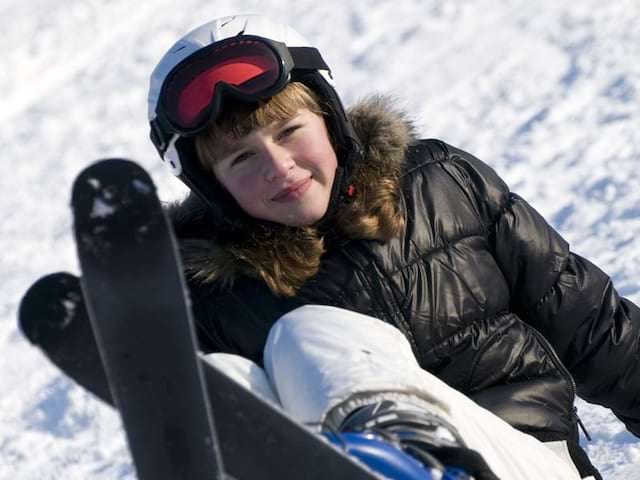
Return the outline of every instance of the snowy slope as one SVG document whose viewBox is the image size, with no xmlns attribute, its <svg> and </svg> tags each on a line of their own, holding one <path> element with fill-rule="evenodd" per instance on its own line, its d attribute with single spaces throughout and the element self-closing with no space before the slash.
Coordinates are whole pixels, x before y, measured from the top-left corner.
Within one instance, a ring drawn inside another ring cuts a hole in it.
<svg viewBox="0 0 640 480">
<path fill-rule="evenodd" d="M 119 0 L 0 0 L 0 70 L 2 170 L 0 177 L 0 273 L 0 478 L 39 479 L 135 479 L 117 416 L 60 375 L 16 331 L 16 309 L 21 295 L 39 275 L 58 270 L 78 271 L 70 234 L 69 191 L 74 175 L 95 158 L 111 156 L 133 157 L 151 171 L 165 200 L 185 193 L 163 168 L 147 138 L 146 95 L 148 76 L 156 61 L 178 36 L 212 17 L 239 12 L 268 13 L 293 24 L 320 48 L 333 70 L 346 104 L 376 90 L 394 94 L 416 121 L 423 136 L 438 137 L 467 150 L 494 166 L 516 192 L 528 199 L 571 242 L 573 250 L 589 258 L 613 276 L 620 293 L 640 303 L 640 51 L 640 2 L 636 0 L 541 0 L 534 2 L 523 0 L 399 0 L 392 2 L 291 1 Z M 580 413 L 594 439 L 586 448 L 607 479 L 640 480 L 640 444 L 607 410 L 580 402 Z"/>
</svg>

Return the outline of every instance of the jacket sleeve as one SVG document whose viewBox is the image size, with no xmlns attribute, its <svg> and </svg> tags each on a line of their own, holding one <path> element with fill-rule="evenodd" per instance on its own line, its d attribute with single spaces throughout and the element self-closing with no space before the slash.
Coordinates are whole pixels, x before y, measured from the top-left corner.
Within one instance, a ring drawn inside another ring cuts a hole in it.
<svg viewBox="0 0 640 480">
<path fill-rule="evenodd" d="M 544 219 L 538 212 L 519 196 L 510 192 L 505 184 L 489 166 L 465 152 L 449 147 L 452 167 L 458 177 L 472 193 L 496 260 L 510 288 L 512 311 L 545 336 L 575 379 L 578 395 L 590 402 L 600 404 L 612 409 L 615 415 L 624 422 L 629 431 L 640 437 L 640 309 L 630 301 L 619 296 L 608 276 L 591 262 L 571 252 L 567 243 Z"/>
<path fill-rule="evenodd" d="M 219 285 L 189 285 L 190 301 L 200 348 L 205 353 L 221 352 L 240 355 L 260 365 L 263 361 L 263 350 L 272 325 L 283 315 L 301 305 L 299 298 L 283 298 L 272 295 L 265 283 L 254 279 L 238 278 L 232 288 L 224 288 Z"/>
<path fill-rule="evenodd" d="M 232 346 L 223 329 L 216 308 L 213 308 L 214 302 L 210 301 L 200 288 L 190 285 L 189 292 L 191 308 L 196 331 L 197 338 L 200 350 L 205 354 L 212 353 L 238 353 Z"/>
</svg>

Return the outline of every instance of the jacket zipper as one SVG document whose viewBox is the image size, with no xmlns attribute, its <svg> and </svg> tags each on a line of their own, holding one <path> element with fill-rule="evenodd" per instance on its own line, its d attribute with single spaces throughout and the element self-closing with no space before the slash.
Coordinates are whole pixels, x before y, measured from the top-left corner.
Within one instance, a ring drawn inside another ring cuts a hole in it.
<svg viewBox="0 0 640 480">
<path fill-rule="evenodd" d="M 556 351 L 547 339 L 539 331 L 527 324 L 530 329 L 541 343 L 546 352 L 549 354 L 552 361 L 556 367 L 569 383 L 573 397 L 575 398 L 577 394 L 577 387 L 573 377 L 564 365 L 558 356 Z M 591 441 L 591 437 L 579 416 L 577 407 L 574 404 L 570 412 L 570 416 L 574 422 L 575 421 L 582 431 L 588 441 Z"/>
</svg>

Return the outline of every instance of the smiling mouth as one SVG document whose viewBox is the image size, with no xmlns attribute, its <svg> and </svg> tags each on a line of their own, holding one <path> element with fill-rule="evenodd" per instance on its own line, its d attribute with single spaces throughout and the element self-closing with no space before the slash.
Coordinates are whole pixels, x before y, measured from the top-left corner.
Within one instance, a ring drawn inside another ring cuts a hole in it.
<svg viewBox="0 0 640 480">
<path fill-rule="evenodd" d="M 298 198 L 302 196 L 306 191 L 311 183 L 312 177 L 309 177 L 296 183 L 278 193 L 275 197 L 272 198 L 272 201 L 284 201 L 293 200 Z"/>
</svg>

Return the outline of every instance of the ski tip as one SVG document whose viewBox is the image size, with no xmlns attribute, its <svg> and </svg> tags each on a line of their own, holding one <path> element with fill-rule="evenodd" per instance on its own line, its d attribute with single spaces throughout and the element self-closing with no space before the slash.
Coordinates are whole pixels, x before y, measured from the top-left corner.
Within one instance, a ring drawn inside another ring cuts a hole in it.
<svg viewBox="0 0 640 480">
<path fill-rule="evenodd" d="M 132 193 L 139 195 L 155 194 L 155 186 L 150 176 L 142 166 L 128 159 L 116 158 L 110 158 L 97 161 L 86 168 L 76 177 L 72 189 L 71 204 L 75 211 L 81 205 L 88 205 L 93 209 L 89 212 L 83 212 L 93 216 L 99 216 L 108 214 L 111 205 L 128 201 L 126 197 Z"/>
<path fill-rule="evenodd" d="M 18 311 L 18 325 L 25 337 L 34 345 L 39 345 L 41 336 L 52 331 L 63 331 L 72 322 L 74 313 L 82 299 L 81 287 L 79 278 L 67 272 L 57 272 L 42 277 L 35 282 L 27 291 L 21 300 Z"/>
<path fill-rule="evenodd" d="M 119 207 L 142 201 L 156 202 L 157 200 L 155 184 L 146 170 L 133 161 L 120 158 L 111 158 L 100 160 L 84 169 L 74 180 L 71 196 L 71 205 L 75 221 L 99 222 L 117 212 Z"/>
</svg>

